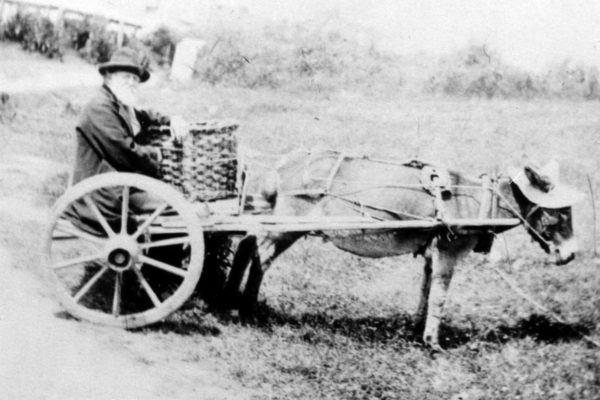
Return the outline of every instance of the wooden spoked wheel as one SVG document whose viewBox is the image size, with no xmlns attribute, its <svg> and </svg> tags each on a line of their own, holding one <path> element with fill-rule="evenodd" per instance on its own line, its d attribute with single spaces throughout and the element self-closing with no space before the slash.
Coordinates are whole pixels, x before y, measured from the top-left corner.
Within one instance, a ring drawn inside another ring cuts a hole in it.
<svg viewBox="0 0 600 400">
<path fill-rule="evenodd" d="M 45 251 L 48 279 L 54 283 L 59 300 L 69 313 L 79 318 L 96 323 L 127 328 L 139 327 L 159 321 L 180 307 L 192 294 L 201 275 L 204 256 L 204 239 L 201 225 L 193 208 L 178 191 L 160 181 L 137 174 L 125 173 L 106 173 L 89 178 L 71 187 L 56 203 L 46 235 Z"/>
</svg>

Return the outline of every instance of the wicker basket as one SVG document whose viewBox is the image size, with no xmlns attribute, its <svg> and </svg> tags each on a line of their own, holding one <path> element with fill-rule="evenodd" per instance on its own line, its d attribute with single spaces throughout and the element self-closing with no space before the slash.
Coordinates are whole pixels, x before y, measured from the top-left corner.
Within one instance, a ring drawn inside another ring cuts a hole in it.
<svg viewBox="0 0 600 400">
<path fill-rule="evenodd" d="M 179 190 L 191 201 L 210 201 L 237 197 L 239 192 L 238 179 L 237 140 L 234 131 L 238 128 L 238 123 L 223 121 L 211 121 L 191 124 L 189 134 L 183 142 L 179 144 L 170 140 L 170 132 L 168 126 L 155 127 L 150 129 L 151 143 L 160 146 L 162 154 L 161 169 L 161 179 Z"/>
</svg>

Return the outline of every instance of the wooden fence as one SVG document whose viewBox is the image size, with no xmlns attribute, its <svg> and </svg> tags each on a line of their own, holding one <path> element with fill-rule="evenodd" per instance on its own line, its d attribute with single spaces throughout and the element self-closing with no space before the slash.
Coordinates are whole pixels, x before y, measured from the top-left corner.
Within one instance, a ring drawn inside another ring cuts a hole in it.
<svg viewBox="0 0 600 400">
<path fill-rule="evenodd" d="M 61 7 L 54 5 L 18 0 L 0 0 L 0 24 L 8 18 L 20 10 L 26 11 L 33 10 L 46 16 L 56 23 L 68 18 L 82 19 L 85 18 L 102 18 L 108 22 L 107 29 L 113 31 L 117 32 L 116 43 L 119 48 L 122 45 L 125 34 L 129 34 L 131 36 L 135 36 L 142 27 L 140 24 L 124 19 L 118 19 L 99 14 L 88 13 L 78 10 L 69 8 Z"/>
</svg>

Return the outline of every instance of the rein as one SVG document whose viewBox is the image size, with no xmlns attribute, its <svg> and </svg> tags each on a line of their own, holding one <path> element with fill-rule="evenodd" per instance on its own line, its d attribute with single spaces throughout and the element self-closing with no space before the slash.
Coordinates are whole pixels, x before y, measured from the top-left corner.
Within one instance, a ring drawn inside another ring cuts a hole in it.
<svg viewBox="0 0 600 400">
<path fill-rule="evenodd" d="M 496 183 L 494 190 L 497 195 L 506 203 L 509 208 L 513 213 L 523 224 L 531 234 L 537 238 L 541 242 L 552 252 L 554 251 L 555 245 L 547 240 L 538 232 L 533 227 L 527 220 L 529 218 L 538 210 L 541 208 L 539 205 L 535 205 L 527 212 L 526 216 L 523 216 L 520 211 L 515 208 L 498 189 L 498 184 Z M 496 182 L 500 181 L 498 179 Z"/>
</svg>

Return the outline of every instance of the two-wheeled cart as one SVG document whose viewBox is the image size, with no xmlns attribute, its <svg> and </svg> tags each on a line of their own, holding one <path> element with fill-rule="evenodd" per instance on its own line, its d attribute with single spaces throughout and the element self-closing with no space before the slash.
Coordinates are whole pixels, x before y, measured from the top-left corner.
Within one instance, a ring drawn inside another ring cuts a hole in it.
<svg viewBox="0 0 600 400">
<path fill-rule="evenodd" d="M 519 224 L 518 219 L 394 220 L 383 221 L 361 216 L 316 218 L 312 217 L 280 216 L 246 211 L 246 191 L 241 183 L 243 176 L 239 168 L 231 168 L 232 157 L 225 157 L 227 168 L 198 178 L 198 166 L 202 161 L 216 166 L 215 159 L 193 162 L 188 167 L 197 183 L 204 184 L 209 180 L 216 181 L 217 188 L 229 187 L 229 195 L 210 200 L 193 198 L 188 178 L 179 179 L 175 184 L 169 173 L 163 181 L 138 174 L 113 172 L 94 176 L 70 187 L 54 206 L 46 234 L 45 253 L 47 274 L 63 307 L 73 316 L 96 323 L 127 328 L 141 327 L 161 320 L 178 309 L 197 291 L 205 260 L 207 235 L 230 237 L 267 232 L 298 232 L 307 233 L 328 231 L 361 230 L 367 232 L 379 230 L 433 230 L 442 228 L 479 230 L 491 227 L 510 227 Z M 206 155 L 206 149 L 196 154 L 179 154 L 166 170 L 186 168 L 185 159 Z"/>
</svg>

